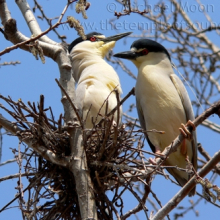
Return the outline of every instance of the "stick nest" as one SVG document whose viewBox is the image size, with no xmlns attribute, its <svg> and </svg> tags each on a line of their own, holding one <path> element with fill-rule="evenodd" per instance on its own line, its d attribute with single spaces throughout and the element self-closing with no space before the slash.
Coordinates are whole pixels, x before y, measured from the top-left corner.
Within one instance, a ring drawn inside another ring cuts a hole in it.
<svg viewBox="0 0 220 220">
<path fill-rule="evenodd" d="M 87 161 L 93 185 L 96 201 L 99 219 L 114 219 L 114 214 L 118 216 L 117 209 L 123 216 L 123 202 L 121 196 L 126 189 L 132 190 L 129 184 L 129 179 L 125 180 L 124 173 L 136 173 L 127 165 L 131 164 L 132 159 L 140 157 L 140 152 L 133 147 L 135 139 L 140 141 L 140 136 L 136 136 L 132 135 L 132 129 L 126 131 L 125 126 L 112 126 L 113 116 L 109 117 L 103 117 L 102 124 L 95 125 L 93 129 L 89 130 L 83 130 L 83 139 L 87 157 Z M 75 181 L 73 175 L 68 168 L 54 164 L 47 160 L 31 149 L 26 146 L 23 151 L 17 152 L 26 162 L 24 169 L 27 174 L 33 173 L 33 176 L 26 175 L 30 183 L 26 189 L 21 192 L 28 194 L 26 201 L 23 196 L 19 196 L 19 203 L 22 214 L 30 219 L 35 216 L 39 219 L 45 220 L 54 219 L 80 219 L 80 214 L 77 195 L 75 188 Z M 71 156 L 69 140 L 68 125 L 64 125 L 62 114 L 57 121 L 54 118 L 51 108 L 44 108 L 44 97 L 42 96 L 37 106 L 33 103 L 28 102 L 27 106 L 20 100 L 15 103 L 12 99 L 1 96 L 0 98 L 5 100 L 11 107 L 13 111 L 9 110 L 2 105 L 0 107 L 4 109 L 17 121 L 13 123 L 22 129 L 16 134 L 21 141 L 30 140 L 48 150 L 50 150 L 61 158 Z M 111 200 L 106 196 L 106 190 L 111 190 L 114 194 Z M 143 165 L 136 163 L 136 168 L 143 169 Z M 46 115 L 50 113 L 50 118 Z M 125 181 L 118 181 L 123 179 Z"/>
</svg>

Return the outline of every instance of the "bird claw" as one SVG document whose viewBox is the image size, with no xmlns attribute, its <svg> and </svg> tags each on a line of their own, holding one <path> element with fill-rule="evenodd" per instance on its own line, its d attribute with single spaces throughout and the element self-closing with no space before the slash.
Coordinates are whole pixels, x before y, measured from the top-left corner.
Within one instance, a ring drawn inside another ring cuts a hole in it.
<svg viewBox="0 0 220 220">
<path fill-rule="evenodd" d="M 157 161 L 155 160 L 159 157 L 156 156 L 155 158 L 149 158 L 149 162 L 154 165 L 157 165 Z M 161 150 L 156 148 L 156 151 L 154 153 L 164 157 L 164 156 L 161 152 Z"/>
<path fill-rule="evenodd" d="M 196 128 L 194 124 L 190 119 L 186 124 L 185 126 L 182 122 L 181 127 L 182 128 L 179 128 L 180 131 L 186 139 L 191 140 L 192 140 L 192 135 L 190 131 L 188 130 L 187 126 L 191 126 L 194 132 Z"/>
<path fill-rule="evenodd" d="M 149 161 L 152 165 L 156 165 L 156 158 L 150 158 L 148 159 Z"/>
</svg>

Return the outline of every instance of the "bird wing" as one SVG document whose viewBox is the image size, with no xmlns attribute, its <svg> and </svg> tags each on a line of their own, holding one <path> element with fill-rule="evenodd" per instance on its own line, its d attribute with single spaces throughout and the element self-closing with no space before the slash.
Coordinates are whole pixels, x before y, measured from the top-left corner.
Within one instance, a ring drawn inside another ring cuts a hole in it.
<svg viewBox="0 0 220 220">
<path fill-rule="evenodd" d="M 86 90 L 86 84 L 82 83 L 80 84 L 78 84 L 76 91 L 76 102 L 75 100 L 76 105 L 79 110 L 83 110 L 85 96 Z"/>
<path fill-rule="evenodd" d="M 171 73 L 170 78 L 174 85 L 179 95 L 183 105 L 185 111 L 186 117 L 187 122 L 189 120 L 193 121 L 195 119 L 192 107 L 191 102 L 188 95 L 187 90 L 186 90 L 184 85 L 177 75 Z M 196 133 L 194 130 L 192 133 L 192 148 L 193 154 L 192 161 L 191 161 L 196 171 L 197 169 L 197 140 Z"/>
<path fill-rule="evenodd" d="M 142 108 L 137 98 L 136 99 L 136 107 L 139 119 L 141 126 L 145 131 L 147 130 L 146 127 L 144 116 Z M 155 153 L 155 146 L 153 145 L 148 137 L 147 132 L 145 132 L 145 136 L 150 147 L 153 152 Z"/>
<path fill-rule="evenodd" d="M 146 128 L 144 116 L 141 105 L 140 104 L 137 98 L 136 99 L 136 106 L 139 119 L 141 126 L 145 131 L 146 129 Z"/>
</svg>

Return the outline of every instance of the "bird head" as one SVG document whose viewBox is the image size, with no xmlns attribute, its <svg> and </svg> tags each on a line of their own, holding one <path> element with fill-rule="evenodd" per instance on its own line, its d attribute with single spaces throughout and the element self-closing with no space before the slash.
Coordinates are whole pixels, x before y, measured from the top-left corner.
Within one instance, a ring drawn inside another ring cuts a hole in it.
<svg viewBox="0 0 220 220">
<path fill-rule="evenodd" d="M 93 32 L 86 35 L 86 40 L 83 40 L 82 37 L 80 37 L 76 39 L 72 42 L 68 48 L 69 53 L 72 53 L 72 51 L 77 51 L 77 53 L 84 52 L 89 55 L 97 55 L 101 57 L 103 59 L 110 49 L 112 49 L 115 45 L 116 41 L 132 33 L 130 32 L 123 33 L 108 37 L 105 37 L 103 34 L 95 32 Z"/>
<path fill-rule="evenodd" d="M 130 48 L 130 51 L 127 51 L 114 54 L 113 56 L 120 58 L 131 60 L 137 67 L 138 69 L 142 63 L 148 61 L 150 61 L 155 64 L 158 62 L 160 62 L 161 59 L 168 58 L 170 62 L 170 56 L 168 52 L 165 47 L 162 46 L 162 45 L 155 41 L 148 39 L 140 39 L 133 42 Z"/>
</svg>

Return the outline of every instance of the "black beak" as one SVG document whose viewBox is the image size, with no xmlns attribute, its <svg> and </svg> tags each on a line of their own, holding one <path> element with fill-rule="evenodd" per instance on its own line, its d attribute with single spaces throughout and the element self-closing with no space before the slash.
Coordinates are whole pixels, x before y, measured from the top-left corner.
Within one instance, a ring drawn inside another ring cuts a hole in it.
<svg viewBox="0 0 220 220">
<path fill-rule="evenodd" d="M 106 43 L 112 41 L 118 41 L 118 40 L 131 34 L 133 32 L 125 32 L 127 33 L 123 33 L 108 37 L 102 39 L 100 40 Z"/>
<path fill-rule="evenodd" d="M 122 52 L 114 54 L 113 56 L 116 57 L 124 59 L 133 60 L 137 58 L 138 57 L 137 53 L 130 51 L 124 51 L 126 52 Z"/>
</svg>

